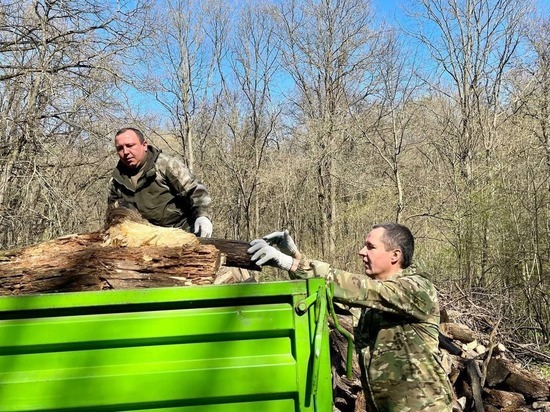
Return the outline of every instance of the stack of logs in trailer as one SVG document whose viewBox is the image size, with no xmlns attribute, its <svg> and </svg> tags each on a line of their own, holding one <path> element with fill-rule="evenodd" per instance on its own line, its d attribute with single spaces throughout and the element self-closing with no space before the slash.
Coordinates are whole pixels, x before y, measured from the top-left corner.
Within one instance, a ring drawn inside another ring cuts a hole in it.
<svg viewBox="0 0 550 412">
<path fill-rule="evenodd" d="M 227 283 L 253 279 L 247 275 L 247 269 L 262 270 L 251 263 L 246 251 L 249 243 L 219 239 L 199 239 L 180 230 L 152 226 L 133 214 L 123 210 L 113 214 L 107 227 L 102 231 L 67 236 L 23 248 L 0 252 L 0 295 L 12 295 L 92 290 L 158 287 Z M 478 336 L 465 326 L 452 321 L 444 316 L 440 338 L 445 364 L 455 391 L 454 411 L 507 411 L 550 411 L 550 386 L 549 382 L 529 372 L 514 362 L 512 352 L 497 342 L 493 336 Z M 331 352 L 333 367 L 334 404 L 337 411 L 365 411 L 365 404 L 361 388 L 359 367 L 355 357 L 351 379 L 346 378 L 346 357 L 347 343 L 340 333 L 331 328 Z M 349 331 L 353 330 L 351 314 L 338 315 L 340 325 Z M 550 362 L 550 356 L 537 352 L 542 361 Z"/>
</svg>

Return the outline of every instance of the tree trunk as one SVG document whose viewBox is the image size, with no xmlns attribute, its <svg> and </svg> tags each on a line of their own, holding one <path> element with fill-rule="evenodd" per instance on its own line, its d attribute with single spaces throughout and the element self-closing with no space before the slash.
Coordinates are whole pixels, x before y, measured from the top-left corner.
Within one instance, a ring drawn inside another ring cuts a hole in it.
<svg viewBox="0 0 550 412">
<path fill-rule="evenodd" d="M 0 295 L 26 294 L 94 290 L 181 286 L 213 283 L 217 273 L 222 265 L 248 269 L 261 270 L 250 259 L 247 251 L 249 243 L 229 240 L 200 238 L 179 229 L 157 227 L 141 221 L 124 220 L 129 216 L 125 214 L 116 217 L 105 231 L 65 236 L 54 240 L 18 249 L 0 252 Z"/>
</svg>

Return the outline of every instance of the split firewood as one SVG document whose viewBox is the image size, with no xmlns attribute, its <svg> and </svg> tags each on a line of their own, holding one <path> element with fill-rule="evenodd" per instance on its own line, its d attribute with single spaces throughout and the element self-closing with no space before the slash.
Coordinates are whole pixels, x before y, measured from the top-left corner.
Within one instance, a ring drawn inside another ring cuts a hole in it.
<svg viewBox="0 0 550 412">
<path fill-rule="evenodd" d="M 440 331 L 446 336 L 451 339 L 455 339 L 460 341 L 464 343 L 470 343 L 476 340 L 475 333 L 467 326 L 462 324 L 456 323 L 440 323 Z"/>
<path fill-rule="evenodd" d="M 499 386 L 513 392 L 521 393 L 527 398 L 539 400 L 548 400 L 550 397 L 550 383 L 521 368 L 512 362 L 504 359 L 499 359 L 493 358 L 489 363 L 487 373 L 487 382 L 489 386 Z"/>
<path fill-rule="evenodd" d="M 491 405 L 498 408 L 502 408 L 515 409 L 526 405 L 526 401 L 524 396 L 522 394 L 518 393 L 499 390 L 486 388 L 483 392 L 485 404 Z"/>
</svg>

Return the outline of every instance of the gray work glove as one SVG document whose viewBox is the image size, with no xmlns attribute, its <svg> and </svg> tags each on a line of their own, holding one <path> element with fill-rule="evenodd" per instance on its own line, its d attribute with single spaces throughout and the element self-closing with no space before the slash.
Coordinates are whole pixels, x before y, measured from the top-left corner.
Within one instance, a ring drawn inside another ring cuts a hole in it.
<svg viewBox="0 0 550 412">
<path fill-rule="evenodd" d="M 289 232 L 286 228 L 285 230 L 281 231 L 274 232 L 270 234 L 263 237 L 263 238 L 269 245 L 273 245 L 279 247 L 280 251 L 288 255 L 296 258 L 299 252 L 297 247 L 291 236 L 290 237 Z"/>
<path fill-rule="evenodd" d="M 212 236 L 213 226 L 209 218 L 205 216 L 201 216 L 196 219 L 194 225 L 194 234 L 200 237 L 204 237 L 208 238 Z"/>
<path fill-rule="evenodd" d="M 287 271 L 291 269 L 294 260 L 292 256 L 288 256 L 267 243 L 264 239 L 256 239 L 250 242 L 251 247 L 246 252 L 251 255 L 251 261 L 253 261 L 259 266 L 267 265 L 282 269 Z"/>
</svg>

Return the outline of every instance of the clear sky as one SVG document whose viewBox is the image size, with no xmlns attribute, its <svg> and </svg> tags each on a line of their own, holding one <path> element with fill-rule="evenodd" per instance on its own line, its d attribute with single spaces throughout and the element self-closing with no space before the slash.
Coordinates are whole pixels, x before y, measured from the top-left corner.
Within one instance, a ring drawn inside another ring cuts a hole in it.
<svg viewBox="0 0 550 412">
<path fill-rule="evenodd" d="M 402 7 L 411 3 L 407 0 L 371 0 L 371 3 L 374 9 L 379 13 L 381 18 L 385 18 L 388 22 L 393 23 L 400 20 L 403 16 Z M 543 16 L 550 16 L 550 0 L 532 0 L 539 14 Z M 524 0 L 517 0 L 520 1 Z"/>
<path fill-rule="evenodd" d="M 380 14 L 382 17 L 390 20 L 395 18 L 399 18 L 401 15 L 401 6 L 402 2 L 399 0 L 371 0 L 371 3 L 376 12 Z"/>
<path fill-rule="evenodd" d="M 419 0 L 371 0 L 371 4 L 376 13 L 375 15 L 377 19 L 384 20 L 394 26 L 400 25 L 404 23 L 405 16 L 404 9 L 414 10 L 413 4 L 418 4 Z"/>
</svg>

